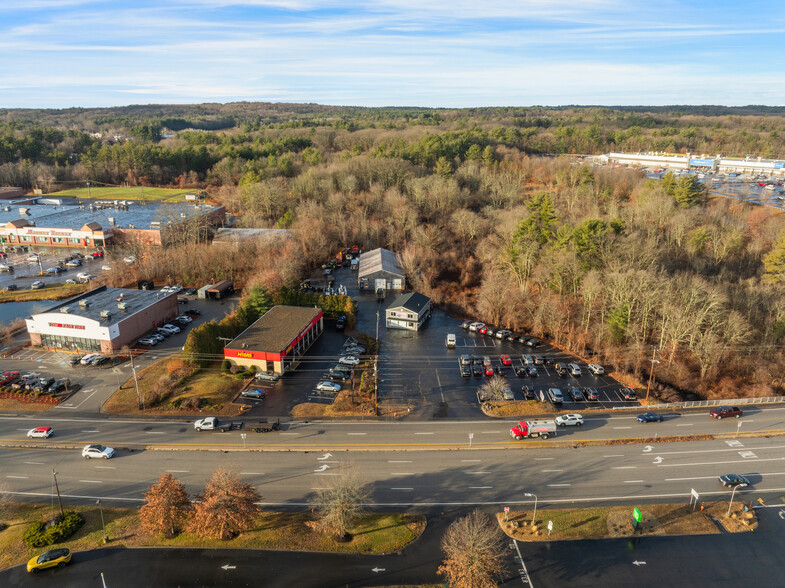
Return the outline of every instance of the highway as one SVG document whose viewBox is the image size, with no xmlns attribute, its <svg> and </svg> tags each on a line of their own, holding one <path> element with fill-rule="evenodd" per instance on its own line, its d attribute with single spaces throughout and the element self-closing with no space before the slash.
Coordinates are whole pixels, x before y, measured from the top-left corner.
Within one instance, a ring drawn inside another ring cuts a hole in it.
<svg viewBox="0 0 785 588">
<path fill-rule="evenodd" d="M 0 445 L 22 443 L 44 446 L 75 447 L 89 443 L 101 443 L 115 447 L 142 448 L 188 448 L 290 450 L 320 451 L 392 449 L 441 449 L 469 448 L 471 438 L 471 448 L 524 448 L 528 446 L 555 446 L 590 441 L 699 435 L 730 437 L 763 433 L 785 433 L 785 407 L 777 404 L 763 407 L 745 406 L 743 418 L 717 420 L 710 417 L 708 408 L 677 412 L 662 411 L 666 419 L 661 423 L 638 423 L 636 417 L 642 409 L 606 413 L 584 413 L 586 423 L 581 427 L 559 428 L 556 438 L 515 441 L 509 437 L 509 429 L 518 419 L 489 419 L 482 421 L 463 421 L 339 422 L 282 422 L 281 432 L 261 433 L 248 432 L 243 441 L 240 432 L 195 432 L 192 420 L 147 420 L 118 417 L 73 417 L 63 413 L 29 416 L 17 416 L 6 413 L 0 414 Z M 49 440 L 26 440 L 27 430 L 42 425 L 52 426 L 56 432 Z M 239 417 L 224 419 L 251 422 L 255 419 Z M 535 418 L 553 418 L 545 415 Z"/>
<path fill-rule="evenodd" d="M 758 496 L 785 491 L 785 439 L 776 437 L 765 439 L 732 439 L 647 445 L 639 444 L 524 449 L 517 451 L 481 448 L 444 451 L 308 452 L 134 451 L 120 450 L 112 460 L 84 460 L 78 450 L 5 448 L 0 451 L 0 470 L 5 491 L 21 499 L 49 501 L 52 494 L 52 468 L 56 470 L 61 493 L 71 502 L 100 498 L 121 505 L 141 504 L 143 492 L 164 472 L 169 472 L 185 483 L 190 492 L 198 492 L 213 470 L 221 466 L 233 469 L 259 490 L 267 507 L 301 507 L 310 505 L 314 492 L 347 467 L 356 467 L 372 490 L 372 507 L 388 508 L 489 505 L 531 505 L 531 499 L 523 496 L 524 491 L 538 495 L 539 503 L 552 505 L 580 503 L 683 500 L 695 489 L 705 498 L 729 496 L 730 491 L 721 487 L 716 477 L 728 473 L 740 473 L 750 478 L 752 486 L 736 493 Z"/>
</svg>

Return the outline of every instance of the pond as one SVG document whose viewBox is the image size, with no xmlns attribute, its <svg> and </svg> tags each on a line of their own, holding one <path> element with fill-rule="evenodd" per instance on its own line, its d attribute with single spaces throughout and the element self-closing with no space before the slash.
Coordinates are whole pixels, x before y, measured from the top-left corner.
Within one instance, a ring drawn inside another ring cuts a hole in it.
<svg viewBox="0 0 785 588">
<path fill-rule="evenodd" d="M 28 318 L 31 314 L 39 312 L 49 307 L 53 306 L 56 302 L 51 300 L 35 300 L 37 301 L 9 302 L 0 304 L 0 323 L 8 324 L 18 319 Z"/>
</svg>

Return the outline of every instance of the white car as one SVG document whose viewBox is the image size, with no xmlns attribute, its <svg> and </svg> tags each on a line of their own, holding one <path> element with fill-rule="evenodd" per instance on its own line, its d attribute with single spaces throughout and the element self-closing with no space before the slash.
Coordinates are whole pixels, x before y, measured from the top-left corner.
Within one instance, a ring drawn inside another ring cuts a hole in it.
<svg viewBox="0 0 785 588">
<path fill-rule="evenodd" d="M 114 449 L 112 448 L 97 444 L 91 444 L 85 446 L 82 451 L 82 457 L 86 459 L 97 458 L 110 459 L 114 454 Z"/>
<path fill-rule="evenodd" d="M 132 255 L 130 256 L 128 256 L 123 259 L 124 262 L 130 264 L 135 262 L 136 261 L 136 257 Z"/>
<path fill-rule="evenodd" d="M 40 426 L 30 430 L 27 434 L 27 438 L 46 438 L 50 437 L 53 433 L 52 427 L 44 426 Z"/>
<path fill-rule="evenodd" d="M 605 373 L 603 367 L 597 364 L 588 364 L 587 367 L 588 371 L 595 375 L 595 376 L 602 375 Z"/>
<path fill-rule="evenodd" d="M 347 356 L 343 356 L 339 358 L 338 363 L 341 364 L 355 366 L 361 364 L 360 359 L 354 356 L 348 355 Z"/>
<path fill-rule="evenodd" d="M 570 363 L 571 364 L 567 364 L 568 372 L 569 370 L 570 375 L 577 377 L 581 376 L 582 374 L 580 367 L 576 364 Z"/>
<path fill-rule="evenodd" d="M 317 384 L 316 389 L 320 391 L 331 392 L 339 392 L 341 389 L 341 385 L 339 384 L 327 381 L 322 381 Z"/>
<path fill-rule="evenodd" d="M 149 346 L 153 346 L 157 344 L 158 341 L 152 338 L 143 338 L 139 340 L 138 339 L 138 344 Z"/>
<path fill-rule="evenodd" d="M 186 315 L 181 315 L 177 317 L 177 320 L 181 321 L 185 323 L 191 323 L 193 319 L 190 317 Z"/>
<path fill-rule="evenodd" d="M 27 261 L 31 263 L 36 263 L 39 261 L 39 257 L 38 254 L 32 254 L 26 258 Z"/>
<path fill-rule="evenodd" d="M 484 326 L 485 326 L 485 324 L 480 322 L 474 322 L 469 325 L 469 331 L 475 332 L 477 331 Z"/>
<path fill-rule="evenodd" d="M 85 272 L 79 272 L 78 274 L 77 272 L 76 278 L 80 280 L 89 278 L 89 274 L 88 274 Z"/>
<path fill-rule="evenodd" d="M 80 360 L 80 364 L 83 365 L 88 365 L 93 359 L 97 358 L 100 354 L 96 353 L 93 353 L 86 355 Z"/>
<path fill-rule="evenodd" d="M 110 271 L 112 269 L 111 266 L 107 265 L 103 265 L 101 268 L 102 271 Z"/>
<path fill-rule="evenodd" d="M 509 385 L 506 385 L 503 391 L 503 399 L 509 401 L 513 400 L 515 399 L 514 394 L 512 390 Z"/>
<path fill-rule="evenodd" d="M 555 420 L 556 424 L 561 427 L 568 426 L 579 426 L 583 425 L 584 421 L 582 414 L 566 414 L 557 416 Z"/>
<path fill-rule="evenodd" d="M 171 334 L 176 334 L 180 332 L 180 328 L 170 324 L 166 324 L 159 327 L 159 330 L 166 332 L 168 331 Z"/>
</svg>

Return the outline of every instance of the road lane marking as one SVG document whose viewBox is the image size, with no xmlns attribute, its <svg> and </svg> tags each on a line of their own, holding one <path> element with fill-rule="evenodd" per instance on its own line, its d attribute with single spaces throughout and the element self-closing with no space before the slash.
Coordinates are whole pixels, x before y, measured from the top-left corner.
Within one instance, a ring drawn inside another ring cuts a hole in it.
<svg viewBox="0 0 785 588">
<path fill-rule="evenodd" d="M 413 434 L 418 435 L 432 435 L 436 433 L 432 432 L 416 432 Z"/>
<path fill-rule="evenodd" d="M 399 487 L 395 488 L 390 488 L 391 490 L 395 490 L 410 491 L 414 489 L 410 487 L 405 488 L 403 487 L 402 487 Z"/>
<path fill-rule="evenodd" d="M 496 434 L 504 432 L 505 431 L 482 431 L 481 434 Z"/>
<path fill-rule="evenodd" d="M 633 427 L 629 426 L 616 426 L 618 427 L 613 427 L 613 429 L 630 429 Z"/>
<path fill-rule="evenodd" d="M 295 432 L 280 432 L 279 435 L 298 435 L 301 433 Z"/>
<path fill-rule="evenodd" d="M 91 483 L 98 484 L 103 483 L 103 481 L 87 480 L 79 480 L 79 482 L 86 483 Z"/>
<path fill-rule="evenodd" d="M 469 487 L 469 489 L 491 489 L 494 487 L 490 486 L 482 486 L 478 487 Z"/>
<path fill-rule="evenodd" d="M 704 476 L 702 477 L 698 477 L 676 478 L 666 479 L 663 481 L 687 481 L 694 480 L 711 479 L 715 479 L 718 477 L 716 476 Z"/>
<path fill-rule="evenodd" d="M 412 460 L 388 460 L 388 463 L 412 463 Z"/>
<path fill-rule="evenodd" d="M 560 472 L 565 471 L 562 469 L 543 469 L 542 472 Z"/>
<path fill-rule="evenodd" d="M 539 458 L 533 458 L 537 461 L 542 460 L 552 460 L 556 458 L 552 457 L 537 457 Z M 477 461 L 479 461 L 478 459 Z"/>
<path fill-rule="evenodd" d="M 566 487 L 572 485 L 568 483 L 564 483 L 562 484 L 550 484 L 547 486 L 552 487 Z"/>
<path fill-rule="evenodd" d="M 240 475 L 265 475 L 264 473 L 258 472 L 240 472 Z"/>
<path fill-rule="evenodd" d="M 28 476 L 23 476 L 7 475 L 6 478 L 21 479 L 27 479 L 30 477 Z"/>
<path fill-rule="evenodd" d="M 679 427 L 690 426 L 694 426 L 694 424 L 692 423 L 685 423 L 681 424 L 677 424 L 674 426 Z"/>
<path fill-rule="evenodd" d="M 350 432 L 346 434 L 349 435 L 353 435 L 360 436 L 367 435 L 367 433 L 363 432 Z"/>
<path fill-rule="evenodd" d="M 98 433 L 101 431 L 97 430 L 83 430 L 80 432 L 85 433 Z"/>
<path fill-rule="evenodd" d="M 611 469 L 634 469 L 638 466 L 613 466 L 615 467 L 611 467 Z"/>
<path fill-rule="evenodd" d="M 643 480 L 627 480 L 623 482 L 626 483 L 642 483 L 645 481 Z"/>
<path fill-rule="evenodd" d="M 95 469 L 109 469 L 113 470 L 117 468 L 113 466 L 112 466 L 95 466 Z"/>
<path fill-rule="evenodd" d="M 189 473 L 189 471 L 185 470 L 165 470 L 169 473 Z"/>
<path fill-rule="evenodd" d="M 658 467 L 669 467 L 690 466 L 713 465 L 720 465 L 738 463 L 749 463 L 749 459 L 744 459 L 738 460 L 716 462 L 687 463 L 683 464 L 658 464 Z M 775 458 L 767 458 L 761 459 L 759 458 L 755 460 L 756 462 L 773 461 L 781 461 L 785 460 L 785 457 L 779 457 Z"/>
<path fill-rule="evenodd" d="M 25 464 L 32 465 L 47 465 L 43 462 L 24 462 Z"/>
<path fill-rule="evenodd" d="M 624 454 L 612 454 L 610 455 L 603 455 L 603 458 L 609 458 L 620 457 L 624 457 Z"/>
</svg>

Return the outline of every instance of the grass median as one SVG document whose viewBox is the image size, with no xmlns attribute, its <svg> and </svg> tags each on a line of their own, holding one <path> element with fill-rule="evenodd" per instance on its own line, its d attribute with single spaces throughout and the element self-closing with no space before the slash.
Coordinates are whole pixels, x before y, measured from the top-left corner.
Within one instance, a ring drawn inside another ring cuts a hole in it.
<svg viewBox="0 0 785 588">
<path fill-rule="evenodd" d="M 536 510 L 536 521 L 532 524 L 533 511 L 514 511 L 497 513 L 497 519 L 503 531 L 512 538 L 523 541 L 546 541 L 662 535 L 692 535 L 721 533 L 720 527 L 727 532 L 744 532 L 754 530 L 757 526 L 757 518 L 751 509 L 745 512 L 743 502 L 735 501 L 728 516 L 728 502 L 719 501 L 704 504 L 695 509 L 685 504 L 659 504 L 638 506 L 643 517 L 636 530 L 633 526 L 633 506 L 616 506 L 569 509 Z M 552 531 L 548 531 L 548 522 L 552 522 Z"/>
<path fill-rule="evenodd" d="M 387 553 L 399 550 L 419 536 L 425 528 L 425 518 L 419 515 L 399 514 L 367 514 L 350 530 L 354 539 L 345 543 L 334 542 L 329 536 L 314 530 L 306 524 L 315 520 L 310 513 L 261 513 L 257 518 L 254 528 L 230 540 L 202 539 L 190 534 L 182 534 L 170 540 L 145 534 L 140 529 L 137 509 L 103 507 L 103 513 L 110 547 L 172 547 L 270 549 L 372 554 Z M 85 524 L 67 541 L 42 548 L 29 548 L 22 541 L 22 536 L 32 522 L 49 518 L 54 514 L 53 506 L 24 503 L 7 503 L 3 519 L 9 526 L 0 533 L 0 569 L 24 563 L 34 556 L 50 549 L 65 547 L 75 551 L 94 549 L 104 546 L 100 509 L 94 506 L 76 508 L 85 518 Z"/>
</svg>

